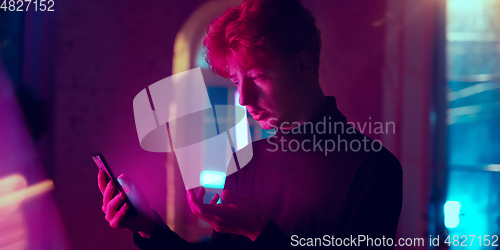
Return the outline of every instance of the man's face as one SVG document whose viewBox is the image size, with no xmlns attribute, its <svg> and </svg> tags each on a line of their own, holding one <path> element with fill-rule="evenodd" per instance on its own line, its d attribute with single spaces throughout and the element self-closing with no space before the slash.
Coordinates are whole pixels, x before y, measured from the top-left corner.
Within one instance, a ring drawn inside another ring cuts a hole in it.
<svg viewBox="0 0 500 250">
<path fill-rule="evenodd" d="M 295 111 L 301 105 L 300 100 L 301 86 L 301 82 L 293 65 L 293 62 L 287 62 L 283 60 L 269 57 L 266 64 L 249 69 L 241 69 L 238 67 L 229 67 L 230 78 L 240 93 L 239 102 L 241 105 L 245 106 L 254 119 L 258 121 L 261 127 L 265 129 L 271 129 L 283 125 L 284 129 L 288 126 L 282 122 L 288 122 L 289 127 L 294 120 Z"/>
</svg>

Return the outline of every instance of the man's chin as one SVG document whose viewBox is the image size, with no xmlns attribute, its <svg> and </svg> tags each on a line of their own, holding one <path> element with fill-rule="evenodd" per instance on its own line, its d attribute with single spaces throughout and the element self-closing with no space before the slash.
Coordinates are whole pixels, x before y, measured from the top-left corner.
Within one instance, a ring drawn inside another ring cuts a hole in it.
<svg viewBox="0 0 500 250">
<path fill-rule="evenodd" d="M 263 119 L 259 121 L 258 121 L 260 126 L 264 129 L 267 130 L 271 129 L 275 129 L 277 127 L 274 123 L 276 122 L 276 119 Z"/>
</svg>

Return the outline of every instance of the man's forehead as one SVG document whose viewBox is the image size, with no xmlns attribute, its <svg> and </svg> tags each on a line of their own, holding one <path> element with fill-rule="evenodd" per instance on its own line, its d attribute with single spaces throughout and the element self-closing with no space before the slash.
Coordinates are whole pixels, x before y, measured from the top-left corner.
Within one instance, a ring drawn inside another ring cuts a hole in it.
<svg viewBox="0 0 500 250">
<path fill-rule="evenodd" d="M 262 52 L 254 51 L 251 52 L 247 51 L 242 52 L 244 53 L 234 54 L 228 57 L 226 61 L 227 63 L 227 70 L 229 77 L 236 77 L 238 72 L 244 73 L 255 69 L 259 70 L 263 70 L 267 68 L 268 63 L 271 58 L 270 58 Z"/>
<path fill-rule="evenodd" d="M 229 64 L 227 67 L 227 71 L 229 76 L 232 77 L 237 77 L 238 74 L 252 73 L 252 71 L 264 71 L 268 70 L 270 65 L 261 61 L 259 62 L 255 62 L 250 64 L 250 63 L 246 65 L 241 65 Z"/>
<path fill-rule="evenodd" d="M 228 73 L 230 78 L 234 78 L 238 76 L 238 73 L 244 74 L 247 73 L 252 73 L 252 71 L 263 71 L 265 70 L 264 66 L 256 65 L 257 66 L 246 68 L 241 68 L 237 67 L 231 68 L 233 67 L 228 67 Z"/>
<path fill-rule="evenodd" d="M 250 68 L 252 67 L 245 67 L 234 65 L 227 65 L 228 73 L 231 78 L 239 76 L 238 75 L 238 73 L 244 73 L 252 69 Z"/>
</svg>

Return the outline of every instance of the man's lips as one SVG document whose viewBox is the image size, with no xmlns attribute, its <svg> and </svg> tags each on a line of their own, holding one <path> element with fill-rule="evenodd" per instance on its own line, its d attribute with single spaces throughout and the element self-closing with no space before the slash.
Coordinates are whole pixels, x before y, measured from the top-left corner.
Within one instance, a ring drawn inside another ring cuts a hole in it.
<svg viewBox="0 0 500 250">
<path fill-rule="evenodd" d="M 256 112 L 254 111 L 249 113 L 252 115 L 252 116 L 254 120 L 258 121 L 262 119 L 266 112 L 265 110 L 261 110 Z"/>
</svg>

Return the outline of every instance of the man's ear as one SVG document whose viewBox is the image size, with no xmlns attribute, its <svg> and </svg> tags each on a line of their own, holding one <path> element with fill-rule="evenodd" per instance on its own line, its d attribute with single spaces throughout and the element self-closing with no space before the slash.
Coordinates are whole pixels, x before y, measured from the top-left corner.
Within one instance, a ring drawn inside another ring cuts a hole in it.
<svg viewBox="0 0 500 250">
<path fill-rule="evenodd" d="M 297 54 L 296 59 L 296 63 L 298 71 L 298 72 L 303 78 L 307 78 L 314 73 L 313 72 L 314 64 L 312 56 L 307 50 L 300 50 Z"/>
</svg>

